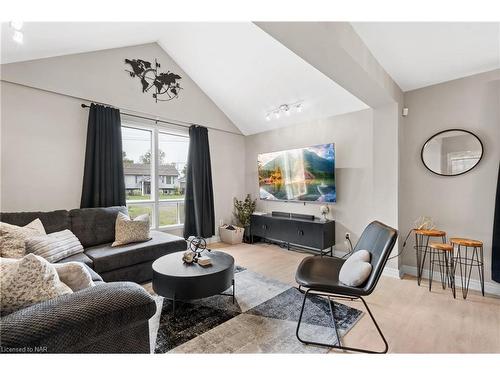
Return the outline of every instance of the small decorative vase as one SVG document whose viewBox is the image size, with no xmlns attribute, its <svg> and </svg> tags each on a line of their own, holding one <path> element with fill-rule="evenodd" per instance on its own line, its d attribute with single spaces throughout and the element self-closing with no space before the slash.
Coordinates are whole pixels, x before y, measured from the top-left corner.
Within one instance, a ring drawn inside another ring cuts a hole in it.
<svg viewBox="0 0 500 375">
<path fill-rule="evenodd" d="M 329 211 L 329 207 L 325 205 L 321 205 L 323 206 L 320 206 L 320 212 L 323 217 L 324 218 L 322 219 L 326 221 L 327 219 L 326 215 L 327 215 Z"/>
</svg>

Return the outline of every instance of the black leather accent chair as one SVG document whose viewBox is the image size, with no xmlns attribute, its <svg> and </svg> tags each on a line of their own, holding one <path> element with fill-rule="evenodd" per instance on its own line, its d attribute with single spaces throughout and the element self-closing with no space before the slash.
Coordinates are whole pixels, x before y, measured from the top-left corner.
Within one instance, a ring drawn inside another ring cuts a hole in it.
<svg viewBox="0 0 500 375">
<path fill-rule="evenodd" d="M 339 272 L 345 260 L 338 258 L 311 256 L 303 259 L 296 272 L 296 280 L 299 285 L 299 290 L 306 289 L 296 332 L 297 338 L 303 343 L 323 346 L 351 351 L 367 353 L 386 353 L 388 349 L 388 344 L 373 315 L 363 297 L 371 294 L 375 288 L 397 239 L 398 231 L 378 221 L 374 221 L 366 227 L 355 247 L 354 252 L 364 249 L 371 253 L 372 271 L 367 281 L 359 287 L 346 286 L 339 281 Z M 334 316 L 335 304 L 331 302 L 332 299 L 349 300 L 361 300 L 369 314 L 385 346 L 384 350 L 380 352 L 358 348 L 342 346 Z M 301 322 L 307 298 L 310 294 L 327 297 L 330 301 L 330 312 L 334 325 L 337 342 L 333 344 L 321 343 L 302 339 L 299 334 Z"/>
</svg>

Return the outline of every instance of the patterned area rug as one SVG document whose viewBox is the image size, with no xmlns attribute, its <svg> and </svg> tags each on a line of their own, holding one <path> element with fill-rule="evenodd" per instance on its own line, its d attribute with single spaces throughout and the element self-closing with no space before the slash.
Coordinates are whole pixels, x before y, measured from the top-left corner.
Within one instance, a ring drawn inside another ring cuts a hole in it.
<svg viewBox="0 0 500 375">
<path fill-rule="evenodd" d="M 199 300 L 176 303 L 176 315 L 172 316 L 172 301 L 164 300 L 160 319 L 155 351 L 158 353 L 325 353 L 328 349 L 299 343 L 295 335 L 296 327 L 303 298 L 303 294 L 296 288 L 237 266 L 235 270 L 236 302 L 232 304 L 232 297 L 219 295 Z M 327 299 L 320 297 L 308 298 L 301 328 L 301 337 L 328 343 L 335 343 L 335 336 Z M 362 316 L 363 312 L 336 302 L 330 302 L 335 304 L 335 314 L 340 336 L 344 336 Z"/>
</svg>

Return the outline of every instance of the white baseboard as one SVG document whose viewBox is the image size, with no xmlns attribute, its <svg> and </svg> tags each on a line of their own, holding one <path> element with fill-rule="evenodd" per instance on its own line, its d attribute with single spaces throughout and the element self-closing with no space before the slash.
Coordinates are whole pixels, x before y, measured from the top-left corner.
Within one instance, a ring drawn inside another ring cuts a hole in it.
<svg viewBox="0 0 500 375">
<path fill-rule="evenodd" d="M 500 295 L 500 283 L 486 282 L 484 284 L 485 293 L 496 295 Z M 411 275 L 417 277 L 417 268 L 413 266 L 402 265 L 402 275 L 406 274 Z M 474 279 L 470 279 L 469 289 L 475 290 L 477 291 L 481 291 L 481 285 L 479 280 Z M 436 271 L 433 276 L 433 281 L 441 282 L 440 274 Z M 459 289 L 460 285 L 460 280 L 458 277 L 456 280 L 456 285 Z M 424 279 L 427 279 L 428 274 L 428 270 L 424 270 Z"/>
<path fill-rule="evenodd" d="M 207 244 L 210 244 L 220 242 L 220 237 L 217 235 L 211 237 L 206 239 Z"/>
<path fill-rule="evenodd" d="M 385 267 L 382 274 L 383 276 L 395 278 L 400 279 L 404 276 L 403 275 L 402 270 L 400 270 L 390 267 Z"/>
</svg>

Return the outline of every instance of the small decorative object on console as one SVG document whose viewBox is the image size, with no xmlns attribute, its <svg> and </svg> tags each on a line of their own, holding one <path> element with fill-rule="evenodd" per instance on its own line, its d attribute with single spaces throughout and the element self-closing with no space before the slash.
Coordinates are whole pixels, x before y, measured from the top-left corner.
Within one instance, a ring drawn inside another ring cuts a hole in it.
<svg viewBox="0 0 500 375">
<path fill-rule="evenodd" d="M 322 215 L 324 220 L 327 220 L 327 217 L 326 216 L 329 212 L 330 211 L 329 206 L 325 205 L 321 205 L 323 206 L 320 206 L 320 212 Z"/>
</svg>

